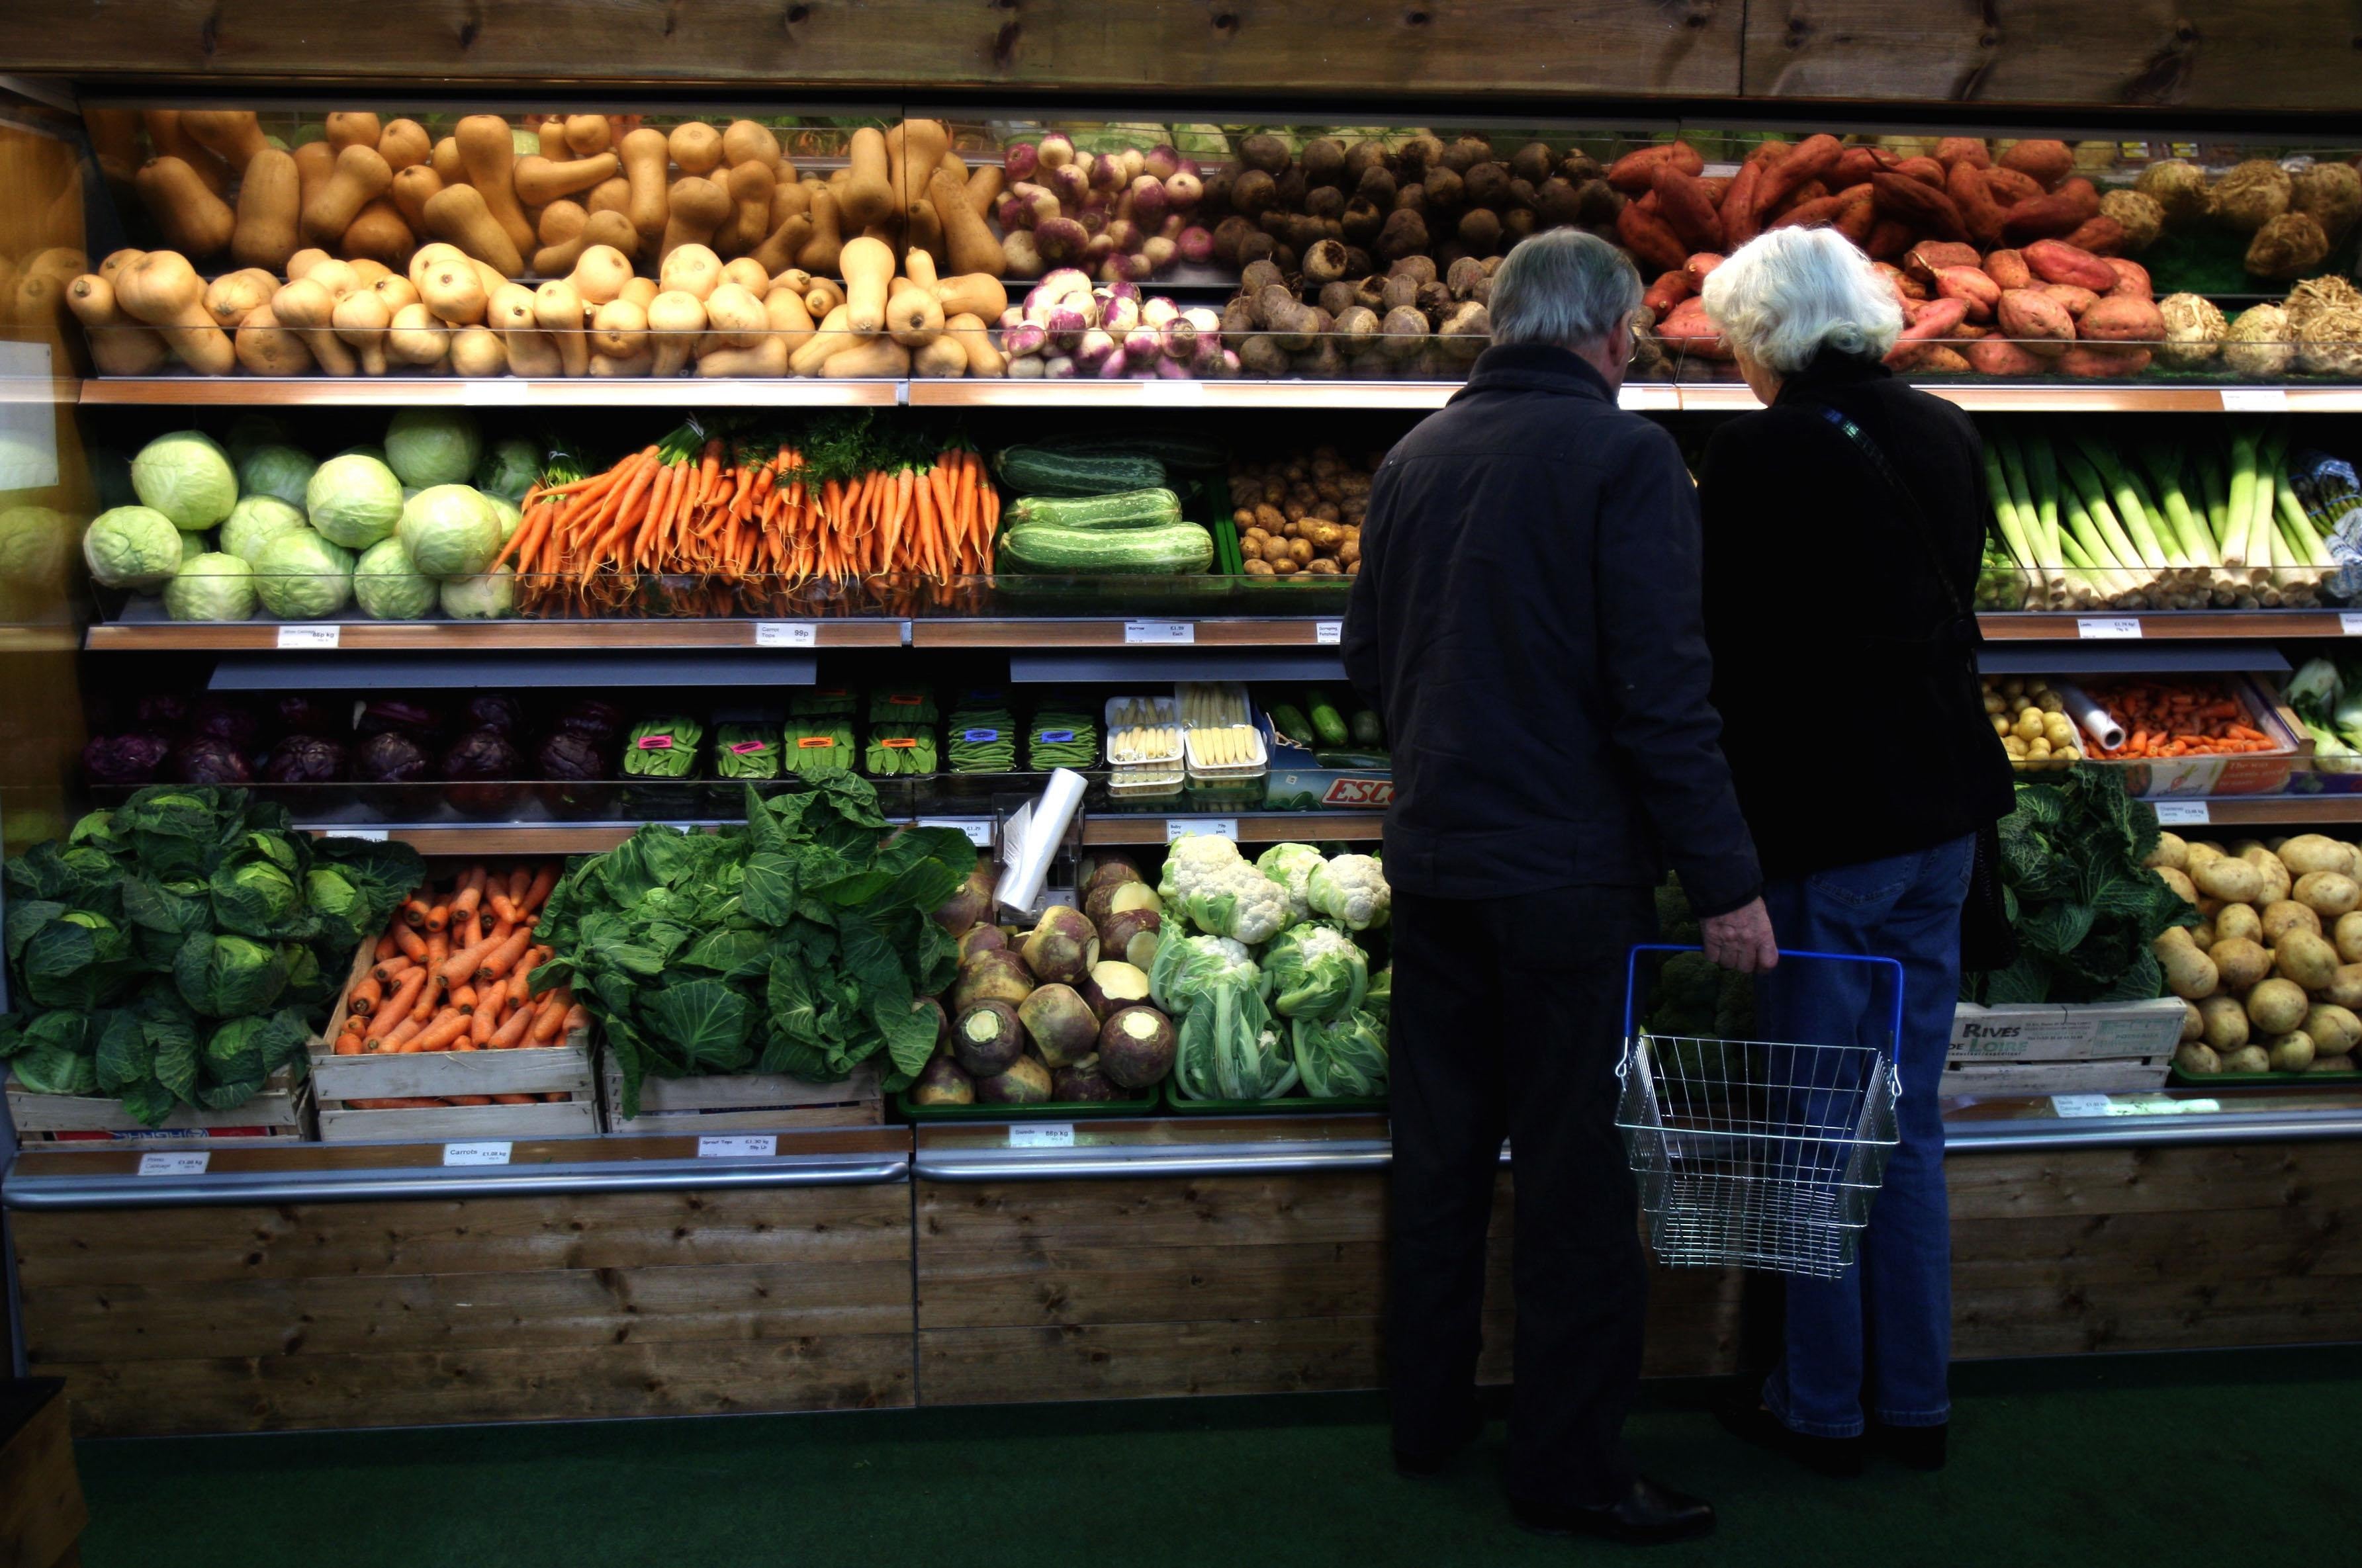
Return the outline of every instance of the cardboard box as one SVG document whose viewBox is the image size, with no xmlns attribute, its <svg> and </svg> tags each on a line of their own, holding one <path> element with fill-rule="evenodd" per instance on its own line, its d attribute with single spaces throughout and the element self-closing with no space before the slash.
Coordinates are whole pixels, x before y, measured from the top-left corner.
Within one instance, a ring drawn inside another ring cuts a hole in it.
<svg viewBox="0 0 2362 1568">
<path fill-rule="evenodd" d="M 2179 998 L 2169 997 L 2132 1003 L 1984 1006 L 1963 1003 L 1957 1005 L 1948 1060 L 1952 1063 L 2090 1061 L 2109 1058 L 2169 1058 L 2179 1043 L 2186 1008 Z"/>
<path fill-rule="evenodd" d="M 2172 1059 L 2169 1055 L 2151 1058 L 2037 1062 L 1954 1062 L 1947 1066 L 1938 1091 L 1941 1097 L 2042 1095 L 2059 1093 L 2103 1094 L 2156 1091 L 2165 1085 Z"/>
</svg>

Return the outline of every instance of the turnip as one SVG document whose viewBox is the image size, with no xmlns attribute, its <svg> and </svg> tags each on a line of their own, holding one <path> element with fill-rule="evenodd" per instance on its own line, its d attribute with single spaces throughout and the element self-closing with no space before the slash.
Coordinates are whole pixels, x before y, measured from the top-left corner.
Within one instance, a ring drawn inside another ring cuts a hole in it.
<svg viewBox="0 0 2362 1568">
<path fill-rule="evenodd" d="M 1003 1074 L 976 1083 L 976 1096 L 978 1102 L 999 1104 L 1035 1104 L 1048 1101 L 1051 1089 L 1051 1076 L 1048 1067 L 1036 1058 L 1021 1057 Z"/>
<path fill-rule="evenodd" d="M 1028 179 L 1034 173 L 1039 162 L 1039 149 L 1036 144 L 1026 142 L 1012 143 L 1004 149 L 1004 173 L 1006 178 L 1012 182 Z"/>
<path fill-rule="evenodd" d="M 1035 149 L 1038 165 L 1054 169 L 1072 162 L 1076 157 L 1076 150 L 1070 138 L 1063 133 L 1053 132 L 1043 137 Z"/>
<path fill-rule="evenodd" d="M 977 1098 L 976 1087 L 970 1076 L 949 1057 L 938 1056 L 932 1058 L 909 1091 L 911 1102 L 921 1105 L 963 1105 L 974 1103 Z"/>
<path fill-rule="evenodd" d="M 1111 195 L 1124 189 L 1131 178 L 1120 156 L 1113 154 L 1094 159 L 1086 172 L 1090 188 Z"/>
<path fill-rule="evenodd" d="M 1242 364 L 1239 356 L 1235 351 L 1225 348 L 1221 352 L 1221 361 L 1219 375 L 1227 378 L 1235 378 L 1242 372 Z"/>
<path fill-rule="evenodd" d="M 1076 378 L 1080 372 L 1071 357 L 1065 355 L 1054 355 L 1047 357 L 1043 362 L 1043 378 L 1049 379 L 1062 379 Z"/>
<path fill-rule="evenodd" d="M 1033 228 L 1034 243 L 1042 257 L 1049 260 L 1063 261 L 1081 257 L 1089 244 L 1091 237 L 1077 220 L 1064 216 L 1041 219 Z"/>
<path fill-rule="evenodd" d="M 1005 949 L 1007 946 L 1006 937 L 998 927 L 989 923 L 981 923 L 971 927 L 958 938 L 958 956 L 962 964 L 977 953 Z"/>
<path fill-rule="evenodd" d="M 1102 203 L 1094 202 L 1085 203 L 1075 210 L 1073 215 L 1081 225 L 1086 235 L 1095 239 L 1108 233 L 1111 218 L 1110 211 Z M 1109 244 L 1115 243 L 1111 237 Z"/>
<path fill-rule="evenodd" d="M 1067 352 L 1076 352 L 1092 334 L 1090 314 L 1079 304 L 1069 301 L 1062 302 L 1052 309 L 1047 327 L 1047 339 L 1052 347 Z M 1094 356 L 1089 364 L 1095 368 L 1098 359 Z"/>
<path fill-rule="evenodd" d="M 1093 1053 L 1100 1024 L 1078 992 L 1065 983 L 1048 983 L 1038 988 L 1018 1007 L 1018 1015 L 1044 1062 L 1051 1067 L 1064 1066 Z"/>
<path fill-rule="evenodd" d="M 1139 249 L 1145 238 L 1138 224 L 1131 219 L 1119 217 L 1109 222 L 1105 232 L 1111 245 L 1120 252 L 1128 252 Z"/>
<path fill-rule="evenodd" d="M 1168 1018 L 1152 1006 L 1131 1006 L 1118 1010 L 1103 1025 L 1097 1042 L 1099 1069 L 1119 1087 L 1136 1090 L 1152 1087 L 1170 1074 L 1175 1048 L 1175 1035 Z"/>
<path fill-rule="evenodd" d="M 1005 234 L 1031 225 L 1033 214 L 1031 205 L 1011 192 L 1001 195 L 995 203 L 994 216 Z"/>
<path fill-rule="evenodd" d="M 1102 953 L 1146 970 L 1153 963 L 1163 924 L 1161 913 L 1153 909 L 1135 909 L 1112 912 L 1098 923 Z"/>
<path fill-rule="evenodd" d="M 1184 363 L 1172 357 L 1161 356 L 1154 360 L 1151 373 L 1156 379 L 1195 379 L 1192 372 Z"/>
<path fill-rule="evenodd" d="M 1002 241 L 1002 252 L 1005 270 L 1010 275 L 1020 277 L 1030 276 L 1040 273 L 1044 262 L 1030 231 L 1020 229 L 1008 232 Z"/>
<path fill-rule="evenodd" d="M 1074 987 L 1098 1019 L 1102 1020 L 1125 1006 L 1147 1002 L 1150 992 L 1149 978 L 1144 970 L 1122 959 L 1098 961 Z"/>
<path fill-rule="evenodd" d="M 1146 272 L 1142 276 L 1151 276 L 1169 266 L 1177 253 L 1177 245 L 1175 240 L 1161 236 L 1152 236 L 1142 243 L 1137 258 L 1145 265 Z"/>
<path fill-rule="evenodd" d="M 1123 351 L 1131 366 L 1135 368 L 1153 365 L 1161 356 L 1164 335 L 1153 328 L 1140 326 L 1132 329 L 1122 339 Z"/>
<path fill-rule="evenodd" d="M 977 1078 L 994 1077 L 1009 1069 L 1022 1053 L 1026 1037 L 1016 1008 L 999 1001 L 985 1001 L 960 1011 L 952 1030 L 951 1049 L 962 1069 Z"/>
<path fill-rule="evenodd" d="M 1202 200 L 1203 183 L 1196 174 L 1184 171 L 1167 177 L 1164 182 L 1164 192 L 1168 208 L 1182 212 L 1193 210 Z"/>
<path fill-rule="evenodd" d="M 1054 1070 L 1052 1084 L 1052 1102 L 1057 1103 L 1102 1103 L 1124 1098 L 1121 1091 L 1107 1075 L 1098 1058 L 1095 1055 Z"/>
<path fill-rule="evenodd" d="M 1180 317 L 1180 307 L 1169 297 L 1159 295 L 1143 298 L 1140 309 L 1140 324 L 1160 329 Z"/>
<path fill-rule="evenodd" d="M 1132 367 L 1127 356 L 1121 352 L 1120 344 L 1118 350 L 1108 356 L 1101 364 L 1096 374 L 1098 378 L 1111 380 L 1124 378 L 1132 374 Z"/>
<path fill-rule="evenodd" d="M 1134 214 L 1144 223 L 1160 222 L 1169 205 L 1168 192 L 1163 181 L 1152 176 L 1143 175 L 1131 182 L 1128 189 Z"/>
<path fill-rule="evenodd" d="M 1043 185 L 1028 182 L 1012 186 L 1009 194 L 1022 204 L 1021 225 L 1031 228 L 1044 219 L 1061 216 L 1062 207 L 1057 192 Z"/>
<path fill-rule="evenodd" d="M 1093 299 L 1098 307 L 1097 323 L 1111 334 L 1120 336 L 1141 323 L 1142 306 L 1137 291 L 1125 284 L 1120 293 L 1115 285 L 1108 285 L 1094 292 Z"/>
<path fill-rule="evenodd" d="M 1095 377 L 1117 347 L 1116 340 L 1104 330 L 1094 328 L 1083 333 L 1073 347 L 1074 360 L 1077 373 Z"/>
<path fill-rule="evenodd" d="M 1159 246 L 1169 246 L 1170 242 L 1152 239 L 1146 242 L 1142 252 L 1129 255 L 1114 256 L 1109 258 L 1109 269 L 1117 280 L 1137 283 L 1147 280 L 1154 274 L 1156 264 L 1150 254 Z"/>
<path fill-rule="evenodd" d="M 1009 358 L 1005 363 L 1004 375 L 1010 378 L 1040 379 L 1048 378 L 1048 362 L 1041 356 L 1031 355 Z"/>
<path fill-rule="evenodd" d="M 1093 289 L 1087 274 L 1077 268 L 1065 267 L 1052 270 L 1043 277 L 1038 287 L 1053 299 L 1076 295 L 1088 296 Z"/>
<path fill-rule="evenodd" d="M 1022 1002 L 1033 988 L 1034 975 L 1020 956 L 1004 948 L 979 951 L 961 964 L 951 995 L 952 1011 L 960 1014 L 979 1003 L 992 1000 L 1013 1005 Z"/>
</svg>

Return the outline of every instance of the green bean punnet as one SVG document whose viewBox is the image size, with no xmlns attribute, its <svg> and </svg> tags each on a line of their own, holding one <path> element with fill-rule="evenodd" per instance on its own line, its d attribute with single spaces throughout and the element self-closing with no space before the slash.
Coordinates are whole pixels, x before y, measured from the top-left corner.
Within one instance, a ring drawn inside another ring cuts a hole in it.
<svg viewBox="0 0 2362 1568">
<path fill-rule="evenodd" d="M 703 737 L 703 726 L 696 720 L 683 716 L 647 720 L 634 727 L 626 738 L 623 772 L 628 776 L 677 779 L 690 777 L 696 770 L 698 747 Z"/>
<path fill-rule="evenodd" d="M 1036 711 L 1028 731 L 1028 769 L 1038 772 L 1057 768 L 1082 769 L 1093 766 L 1098 757 L 1098 726 L 1089 714 L 1068 709 L 1046 708 Z"/>
<path fill-rule="evenodd" d="M 1012 712 L 1003 704 L 997 702 L 956 708 L 946 722 L 946 755 L 950 771 L 956 773 L 1003 773 L 1016 772 L 1016 724 Z"/>
<path fill-rule="evenodd" d="M 728 779 L 769 780 L 778 778 L 781 769 L 781 749 L 778 733 L 766 726 L 744 724 L 723 724 L 716 729 L 713 769 L 717 777 Z"/>
</svg>

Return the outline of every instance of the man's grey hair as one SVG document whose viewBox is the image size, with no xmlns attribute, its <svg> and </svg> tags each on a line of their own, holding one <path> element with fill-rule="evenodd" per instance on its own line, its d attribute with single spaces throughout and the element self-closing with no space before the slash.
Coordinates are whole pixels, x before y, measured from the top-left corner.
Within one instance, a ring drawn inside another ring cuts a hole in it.
<svg viewBox="0 0 2362 1568">
<path fill-rule="evenodd" d="M 1561 228 L 1532 236 L 1514 247 L 1496 274 L 1488 306 L 1493 345 L 1540 344 L 1576 348 L 1606 340 L 1640 305 L 1644 288 L 1631 262 L 1612 244 L 1581 229 Z"/>
<path fill-rule="evenodd" d="M 1702 291 L 1704 310 L 1738 352 L 1776 372 L 1787 375 L 1805 369 L 1824 348 L 1859 357 L 1880 358 L 1892 348 L 1904 323 L 1894 288 L 1862 252 L 1832 229 L 1798 226 L 1772 230 L 1737 249 L 1707 276 Z"/>
</svg>

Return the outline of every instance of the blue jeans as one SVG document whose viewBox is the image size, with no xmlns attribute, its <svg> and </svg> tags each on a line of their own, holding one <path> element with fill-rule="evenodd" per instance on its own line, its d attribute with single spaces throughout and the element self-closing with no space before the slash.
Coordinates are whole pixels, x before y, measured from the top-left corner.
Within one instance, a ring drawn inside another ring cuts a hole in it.
<svg viewBox="0 0 2362 1568">
<path fill-rule="evenodd" d="M 1960 916 L 1972 865 L 1972 839 L 1965 837 L 1928 850 L 1770 883 L 1764 894 L 1780 948 L 1891 958 L 1904 967 L 1904 1027 L 1897 1049 L 1903 1092 L 1897 1106 L 1900 1143 L 1892 1152 L 1853 1266 L 1836 1280 L 1793 1277 L 1787 1281 L 1784 1353 L 1762 1390 L 1767 1406 L 1790 1430 L 1817 1437 L 1848 1438 L 1863 1432 L 1865 1403 L 1880 1422 L 1894 1427 L 1940 1425 L 1948 1420 L 1950 1305 L 1948 1205 L 1943 1169 L 1944 1135 L 1937 1100 L 1958 988 Z M 1783 964 L 1759 982 L 1759 1035 L 1766 1040 L 1804 1044 L 1879 1044 L 1892 1019 L 1891 979 L 1869 966 L 1800 961 Z"/>
</svg>

